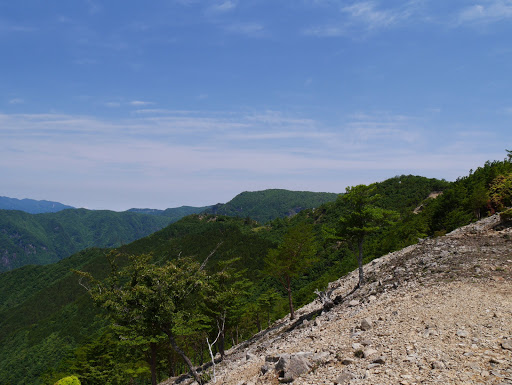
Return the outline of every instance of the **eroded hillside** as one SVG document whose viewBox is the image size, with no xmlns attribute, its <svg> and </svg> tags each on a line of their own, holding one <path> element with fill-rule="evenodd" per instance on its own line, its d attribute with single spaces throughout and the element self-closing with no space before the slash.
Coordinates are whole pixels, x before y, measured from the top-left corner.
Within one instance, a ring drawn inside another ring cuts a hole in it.
<svg viewBox="0 0 512 385">
<path fill-rule="evenodd" d="M 361 289 L 350 293 L 357 282 L 357 271 L 331 284 L 332 298 L 338 297 L 339 304 L 315 317 L 322 307 L 320 301 L 313 302 L 298 311 L 299 322 L 282 319 L 247 342 L 231 349 L 226 359 L 216 367 L 216 383 L 230 385 L 277 384 L 283 382 L 302 384 L 512 384 L 512 232 L 510 228 L 494 230 L 499 221 L 497 215 L 455 231 L 443 237 L 425 240 L 418 244 L 375 260 L 366 266 L 368 284 Z M 168 379 L 165 384 L 176 382 L 191 383 L 190 379 Z"/>
</svg>

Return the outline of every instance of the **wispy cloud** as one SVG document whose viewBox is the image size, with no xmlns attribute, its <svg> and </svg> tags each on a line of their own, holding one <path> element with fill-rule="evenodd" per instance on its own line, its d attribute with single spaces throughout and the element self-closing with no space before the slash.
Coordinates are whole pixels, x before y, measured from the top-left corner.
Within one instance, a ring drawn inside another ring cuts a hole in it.
<svg viewBox="0 0 512 385">
<path fill-rule="evenodd" d="M 154 104 L 153 102 L 137 100 L 135 100 L 128 103 L 132 106 L 138 106 L 136 107 L 152 105 Z"/>
<path fill-rule="evenodd" d="M 108 102 L 104 103 L 105 106 L 111 108 L 116 108 L 121 106 L 121 103 L 119 102 Z"/>
<path fill-rule="evenodd" d="M 229 112 L 210 114 L 204 112 L 143 109 L 133 119 L 103 120 L 86 116 L 50 114 L 0 114 L 0 140 L 6 150 L 0 153 L 0 170 L 10 170 L 11 175 L 24 175 L 43 189 L 76 189 L 76 194 L 98 187 L 98 193 L 111 190 L 113 196 L 131 196 L 132 206 L 142 191 L 150 197 L 157 193 L 163 196 L 177 184 L 183 187 L 181 204 L 198 204 L 187 199 L 204 195 L 204 184 L 209 186 L 208 197 L 229 187 L 228 198 L 243 190 L 276 187 L 340 192 L 349 184 L 368 183 L 404 172 L 443 177 L 460 176 L 464 169 L 488 157 L 478 152 L 481 135 L 454 135 L 449 142 L 462 145 L 448 147 L 438 144 L 435 151 L 423 149 L 423 145 L 432 135 L 422 130 L 421 118 L 388 113 L 361 113 L 346 117 L 344 122 L 335 127 L 327 127 L 315 119 L 273 111 L 242 113 Z M 6 184 L 16 182 L 3 175 Z M 121 204 L 113 199 L 111 209 Z M 468 154 L 467 148 L 476 149 Z M 70 180 L 76 181 L 70 188 Z"/>
<path fill-rule="evenodd" d="M 214 4 L 207 8 L 207 12 L 210 13 L 222 13 L 234 10 L 237 6 L 238 1 L 230 0 L 224 0 L 226 1 L 221 1 Z"/>
<path fill-rule="evenodd" d="M 331 6 L 335 5 L 339 14 L 339 18 L 336 22 L 326 23 L 322 25 L 312 26 L 304 30 L 304 34 L 321 37 L 329 37 L 346 36 L 363 31 L 363 32 L 368 33 L 373 31 L 392 27 L 408 20 L 418 12 L 419 2 L 412 0 L 398 7 L 388 8 L 379 5 L 378 1 L 371 1 L 353 2 L 352 4 L 339 7 L 339 3 L 334 1 L 330 2 L 321 1 L 323 6 Z"/>
<path fill-rule="evenodd" d="M 33 32 L 37 31 L 37 28 L 30 26 L 12 23 L 7 21 L 3 20 L 0 19 L 0 33 L 24 33 Z"/>
<path fill-rule="evenodd" d="M 256 22 L 240 22 L 224 25 L 225 30 L 230 33 L 244 35 L 250 37 L 262 37 L 266 35 L 265 27 L 261 24 Z"/>
<path fill-rule="evenodd" d="M 12 98 L 14 99 L 10 99 L 8 103 L 12 105 L 24 104 L 26 102 L 23 99 L 19 98 Z"/>
<path fill-rule="evenodd" d="M 342 8 L 342 12 L 347 14 L 352 20 L 366 25 L 369 29 L 373 29 L 385 27 L 395 23 L 398 20 L 403 17 L 403 12 L 399 12 L 395 11 L 378 9 L 376 3 L 368 1 L 369 2 L 362 2 L 353 4 Z"/>
<path fill-rule="evenodd" d="M 485 0 L 477 4 L 464 8 L 459 14 L 459 24 L 472 23 L 483 23 L 481 24 L 491 23 L 507 19 L 512 18 L 512 0 Z"/>
</svg>

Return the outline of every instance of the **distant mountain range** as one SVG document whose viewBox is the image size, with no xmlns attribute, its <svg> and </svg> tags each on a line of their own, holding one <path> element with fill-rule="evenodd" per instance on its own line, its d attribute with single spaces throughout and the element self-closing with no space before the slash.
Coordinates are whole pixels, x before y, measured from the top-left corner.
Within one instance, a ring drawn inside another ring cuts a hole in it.
<svg viewBox="0 0 512 385">
<path fill-rule="evenodd" d="M 144 237 L 173 223 L 188 215 L 201 213 L 232 216 L 244 218 L 248 217 L 259 222 L 264 223 L 276 218 L 290 217 L 304 209 L 310 209 L 336 200 L 338 194 L 328 193 L 301 192 L 278 189 L 253 192 L 243 192 L 227 203 L 213 206 L 195 207 L 185 206 L 163 210 L 144 208 L 133 208 L 124 212 L 97 210 L 77 209 L 55 202 L 8 198 L 3 199 L 5 209 L 0 209 L 0 273 L 30 264 L 42 265 L 56 262 L 81 250 L 92 247 L 117 247 Z"/>
<path fill-rule="evenodd" d="M 26 212 L 32 214 L 47 213 L 51 213 L 61 211 L 61 210 L 74 208 L 74 207 L 62 204 L 62 203 L 44 200 L 23 199 L 19 199 L 0 196 L 0 209 L 5 210 L 18 210 Z"/>
</svg>

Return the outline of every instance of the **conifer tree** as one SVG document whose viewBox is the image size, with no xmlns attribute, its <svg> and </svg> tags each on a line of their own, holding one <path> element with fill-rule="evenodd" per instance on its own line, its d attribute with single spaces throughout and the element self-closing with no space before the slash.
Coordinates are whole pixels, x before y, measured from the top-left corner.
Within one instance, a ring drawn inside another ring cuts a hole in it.
<svg viewBox="0 0 512 385">
<path fill-rule="evenodd" d="M 316 255 L 316 248 L 312 225 L 301 223 L 289 229 L 285 235 L 282 243 L 276 248 L 270 250 L 265 258 L 265 269 L 266 273 L 278 279 L 286 291 L 288 295 L 290 314 L 290 319 L 295 319 L 292 294 L 292 287 L 291 283 L 293 278 L 299 277 L 304 274 L 313 263 L 317 260 Z"/>
<path fill-rule="evenodd" d="M 396 212 L 378 207 L 376 203 L 380 197 L 376 192 L 376 184 L 368 185 L 359 185 L 352 187 L 347 187 L 346 193 L 340 196 L 340 203 L 344 205 L 347 213 L 340 218 L 338 234 L 342 239 L 353 240 L 357 244 L 358 254 L 359 282 L 358 286 L 364 285 L 363 260 L 363 245 L 367 236 L 379 230 L 382 225 L 391 223 L 398 215 Z"/>
</svg>

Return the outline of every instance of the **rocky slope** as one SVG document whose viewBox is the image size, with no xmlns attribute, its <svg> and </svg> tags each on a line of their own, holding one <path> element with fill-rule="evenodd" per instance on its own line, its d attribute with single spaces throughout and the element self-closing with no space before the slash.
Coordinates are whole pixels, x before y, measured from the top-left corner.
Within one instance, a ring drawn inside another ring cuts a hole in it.
<svg viewBox="0 0 512 385">
<path fill-rule="evenodd" d="M 357 282 L 357 271 L 331 284 L 332 298 L 337 296 L 339 304 L 320 314 L 323 305 L 318 300 L 298 310 L 299 322 L 282 319 L 250 340 L 231 349 L 226 360 L 216 366 L 215 383 L 229 385 L 253 385 L 287 383 L 300 384 L 512 384 L 512 228 L 494 230 L 500 219 L 495 216 L 457 230 L 443 237 L 426 240 L 400 251 L 381 257 L 366 266 L 368 284 L 361 289 L 350 293 Z M 178 383 L 179 379 L 169 379 L 165 384 Z M 181 383 L 191 383 L 186 379 L 181 379 Z"/>
</svg>

